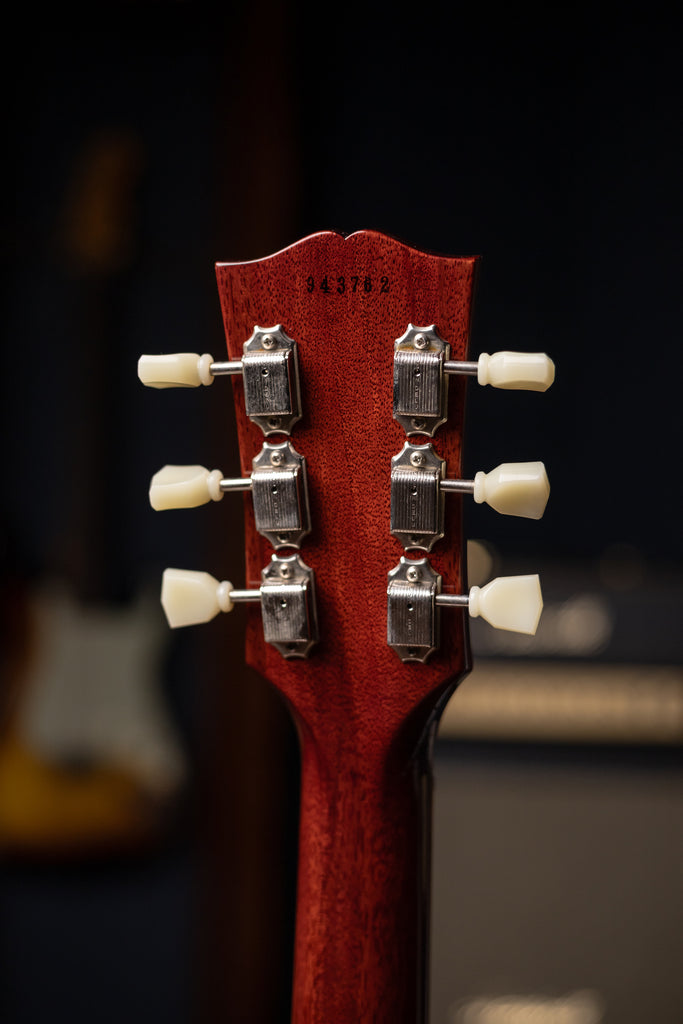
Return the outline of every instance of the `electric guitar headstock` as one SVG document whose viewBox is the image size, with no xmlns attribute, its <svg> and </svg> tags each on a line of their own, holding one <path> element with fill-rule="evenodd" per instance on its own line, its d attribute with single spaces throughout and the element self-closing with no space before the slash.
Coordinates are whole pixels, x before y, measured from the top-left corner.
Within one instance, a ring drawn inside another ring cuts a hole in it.
<svg viewBox="0 0 683 1024">
<path fill-rule="evenodd" d="M 415 887 L 420 868 L 420 799 L 416 778 L 428 774 L 427 738 L 447 697 L 470 666 L 467 614 L 481 615 L 496 626 L 534 633 L 542 607 L 538 577 L 507 578 L 467 592 L 461 508 L 468 492 L 504 513 L 540 517 L 550 491 L 542 463 L 504 464 L 467 482 L 462 479 L 462 444 L 467 376 L 498 387 L 544 390 L 552 381 L 554 366 L 544 354 L 499 353 L 467 362 L 476 258 L 449 258 L 421 252 L 378 232 L 364 231 L 348 236 L 322 231 L 260 261 L 216 265 L 227 344 L 227 362 L 193 354 L 141 358 L 139 372 L 144 383 L 157 387 L 209 384 L 219 375 L 232 375 L 243 477 L 233 481 L 202 467 L 167 467 L 153 478 L 150 496 L 154 508 L 195 506 L 235 490 L 249 491 L 245 505 L 245 582 L 240 589 L 206 574 L 167 569 L 161 599 L 171 626 L 201 622 L 248 601 L 246 660 L 284 694 L 293 712 L 302 740 L 303 782 L 294 1020 L 359 1021 L 381 1002 L 387 1021 L 415 1021 L 421 986 L 409 964 L 416 951 L 378 949 L 366 932 L 369 918 L 383 935 L 426 930 Z M 364 926 L 350 922 L 361 906 Z"/>
</svg>

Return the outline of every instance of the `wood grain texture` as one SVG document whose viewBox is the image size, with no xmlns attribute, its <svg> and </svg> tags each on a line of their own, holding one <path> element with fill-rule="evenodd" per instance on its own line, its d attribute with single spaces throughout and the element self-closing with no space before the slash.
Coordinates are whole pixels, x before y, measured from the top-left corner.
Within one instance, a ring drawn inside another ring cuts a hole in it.
<svg viewBox="0 0 683 1024">
<path fill-rule="evenodd" d="M 254 327 L 281 326 L 299 345 L 304 415 L 293 431 L 292 443 L 307 458 L 313 530 L 301 549 L 302 558 L 315 570 L 321 640 L 307 661 L 285 659 L 263 640 L 258 607 L 248 611 L 246 659 L 278 688 L 289 703 L 300 734 L 302 758 L 302 789 L 293 1016 L 295 1024 L 356 1024 L 360 1021 L 423 1022 L 425 1018 L 425 956 L 427 929 L 430 735 L 441 707 L 470 665 L 465 614 L 459 611 L 442 614 L 442 646 L 427 665 L 403 665 L 386 643 L 386 583 L 403 550 L 389 532 L 390 460 L 404 444 L 405 432 L 392 416 L 393 346 L 410 324 L 435 327 L 450 344 L 452 359 L 466 359 L 476 259 L 442 257 L 420 252 L 377 232 L 363 231 L 346 237 L 332 232 L 318 233 L 266 259 L 216 265 L 229 357 L 237 360 Z M 461 500 L 452 498 L 446 502 L 446 537 L 429 556 L 432 566 L 443 576 L 445 592 L 462 593 L 466 586 L 461 533 Z M 455 377 L 450 381 L 449 422 L 436 433 L 435 448 L 447 461 L 449 476 L 460 476 L 466 380 Z M 246 500 L 246 585 L 256 587 L 273 551 L 254 528 L 251 504 Z M 245 416 L 242 383 L 233 381 L 243 474 L 247 475 L 264 436 Z"/>
</svg>

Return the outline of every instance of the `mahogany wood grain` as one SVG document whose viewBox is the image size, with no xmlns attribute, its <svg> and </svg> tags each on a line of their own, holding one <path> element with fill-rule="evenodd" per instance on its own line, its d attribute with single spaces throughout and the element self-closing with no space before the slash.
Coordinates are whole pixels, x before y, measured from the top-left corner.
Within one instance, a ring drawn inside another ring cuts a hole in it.
<svg viewBox="0 0 683 1024">
<path fill-rule="evenodd" d="M 293 430 L 292 443 L 307 460 L 313 529 L 300 554 L 315 571 L 321 640 L 307 660 L 286 660 L 263 640 L 258 607 L 248 611 L 246 660 L 280 689 L 292 711 L 301 741 L 302 786 L 293 1011 L 294 1024 L 357 1024 L 362 1021 L 424 1024 L 426 1013 L 431 739 L 441 707 L 470 666 L 466 616 L 461 610 L 442 614 L 442 646 L 426 665 L 402 664 L 386 642 L 386 577 L 404 551 L 389 532 L 390 461 L 407 438 L 392 416 L 393 343 L 410 324 L 435 327 L 451 346 L 451 359 L 466 360 L 476 259 L 442 257 L 422 252 L 374 231 L 362 231 L 346 237 L 330 231 L 313 235 L 265 260 L 216 265 L 229 358 L 238 359 L 253 328 L 280 325 L 299 345 L 304 416 Z M 461 530 L 461 501 L 446 502 L 446 539 L 434 549 L 429 561 L 443 577 L 445 593 L 462 593 L 466 587 Z M 449 419 L 433 441 L 451 476 L 460 476 L 466 380 L 455 377 L 450 382 Z M 251 504 L 246 502 L 246 586 L 256 587 L 273 551 L 254 528 Z M 264 438 L 246 417 L 241 380 L 234 381 L 242 470 L 246 476 Z"/>
</svg>

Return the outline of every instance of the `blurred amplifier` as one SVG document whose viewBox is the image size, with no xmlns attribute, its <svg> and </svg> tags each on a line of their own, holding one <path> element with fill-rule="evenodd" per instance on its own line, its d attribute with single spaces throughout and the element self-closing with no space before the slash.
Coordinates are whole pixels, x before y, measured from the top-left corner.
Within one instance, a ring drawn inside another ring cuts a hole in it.
<svg viewBox="0 0 683 1024">
<path fill-rule="evenodd" d="M 550 564 L 540 568 L 545 604 L 537 634 L 533 637 L 490 629 L 477 618 L 470 621 L 474 668 L 450 702 L 442 718 L 440 734 L 443 738 L 532 742 L 655 744 L 683 744 L 683 648 L 679 628 L 683 617 L 683 587 L 678 573 L 656 573 L 629 550 L 619 547 L 593 563 Z M 488 549 L 474 543 L 469 550 L 470 584 L 493 574 L 502 576 L 533 570 L 519 561 L 504 564 Z"/>
</svg>

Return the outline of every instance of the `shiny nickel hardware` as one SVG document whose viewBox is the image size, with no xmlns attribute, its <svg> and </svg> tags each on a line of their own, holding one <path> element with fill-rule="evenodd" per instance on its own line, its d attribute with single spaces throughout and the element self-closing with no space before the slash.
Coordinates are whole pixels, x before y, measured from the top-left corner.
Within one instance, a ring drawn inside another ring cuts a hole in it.
<svg viewBox="0 0 683 1024">
<path fill-rule="evenodd" d="M 450 347 L 438 334 L 434 325 L 422 329 L 410 324 L 405 332 L 394 344 L 394 387 L 393 414 L 409 435 L 416 434 L 426 434 L 432 436 L 436 430 L 446 419 L 448 388 L 448 379 L 443 371 L 445 361 L 449 359 Z"/>
<path fill-rule="evenodd" d="M 260 427 L 266 436 L 276 433 L 290 434 L 294 425 L 301 417 L 300 382 L 296 342 L 284 332 L 280 324 L 269 329 L 256 326 L 249 340 L 244 343 L 242 360 L 211 363 L 210 372 L 214 375 L 243 373 L 246 411 L 248 417 Z"/>
<path fill-rule="evenodd" d="M 260 594 L 264 636 L 266 641 L 276 647 L 285 658 L 306 658 L 311 648 L 318 640 L 318 632 L 314 578 L 313 570 L 306 566 L 299 554 L 286 557 L 273 555 L 270 564 L 262 570 L 262 580 Z"/>
<path fill-rule="evenodd" d="M 305 458 L 297 453 L 290 443 L 272 444 L 266 442 L 258 456 L 253 459 L 252 466 L 251 487 L 253 498 L 256 529 L 271 542 L 276 549 L 287 546 L 300 547 L 303 537 L 311 531 Z"/>
<path fill-rule="evenodd" d="M 437 455 L 431 443 L 417 445 L 406 441 L 401 452 L 391 459 L 391 532 L 407 550 L 412 549 L 430 551 L 434 544 L 444 536 L 444 498 L 443 487 L 445 472 L 445 461 Z"/>
<path fill-rule="evenodd" d="M 387 642 L 402 661 L 424 663 L 439 646 L 439 620 L 435 610 L 436 597 L 441 588 L 441 576 L 434 572 L 426 558 L 411 561 L 402 556 L 399 565 L 389 572 L 387 592 L 388 602 L 387 629 Z"/>
</svg>

